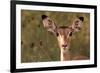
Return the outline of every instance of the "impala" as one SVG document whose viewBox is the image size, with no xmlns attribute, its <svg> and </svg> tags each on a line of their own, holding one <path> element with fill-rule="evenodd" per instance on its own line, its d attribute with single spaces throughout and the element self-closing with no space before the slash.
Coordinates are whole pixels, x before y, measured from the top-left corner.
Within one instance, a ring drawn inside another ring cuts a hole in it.
<svg viewBox="0 0 100 73">
<path fill-rule="evenodd" d="M 57 24 L 50 18 L 46 15 L 42 15 L 41 18 L 42 16 L 42 20 L 44 28 L 48 31 L 53 33 L 57 38 L 60 49 L 60 60 L 62 61 L 71 60 L 70 47 L 70 45 L 71 37 L 74 32 L 79 32 L 77 31 L 81 30 L 84 19 L 84 17 L 77 17 L 73 22 L 71 25 L 72 26 L 57 26 Z M 87 59 L 87 57 L 85 56 L 77 56 L 73 59 Z"/>
</svg>

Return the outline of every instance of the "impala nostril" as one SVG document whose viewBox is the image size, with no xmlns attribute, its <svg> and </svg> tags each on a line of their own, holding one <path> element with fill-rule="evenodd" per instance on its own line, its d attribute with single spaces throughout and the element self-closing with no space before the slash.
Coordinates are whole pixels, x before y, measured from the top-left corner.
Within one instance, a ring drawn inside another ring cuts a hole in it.
<svg viewBox="0 0 100 73">
<path fill-rule="evenodd" d="M 67 47 L 67 45 L 62 45 L 62 47 Z"/>
</svg>

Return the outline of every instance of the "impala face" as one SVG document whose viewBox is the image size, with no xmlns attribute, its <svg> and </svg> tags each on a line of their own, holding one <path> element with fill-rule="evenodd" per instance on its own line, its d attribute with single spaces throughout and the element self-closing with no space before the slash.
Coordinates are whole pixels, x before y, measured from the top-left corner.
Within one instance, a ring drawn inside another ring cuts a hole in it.
<svg viewBox="0 0 100 73">
<path fill-rule="evenodd" d="M 64 26 L 63 27 L 59 27 L 56 34 L 57 34 L 57 37 L 60 48 L 67 51 L 69 48 L 71 38 L 72 34 L 72 29 Z"/>
<path fill-rule="evenodd" d="M 66 26 L 64 26 L 58 27 L 56 23 L 47 16 L 46 15 L 42 15 L 42 19 L 44 27 L 48 30 L 47 31 L 51 32 L 57 37 L 60 48 L 61 50 L 62 48 L 64 52 L 65 51 L 69 50 L 70 40 L 71 42 L 71 37 L 73 33 L 78 31 L 81 30 L 83 21 L 84 21 L 84 18 L 83 17 L 79 17 L 76 19 L 74 20 L 76 21 L 73 21 L 72 25 L 68 27 Z"/>
</svg>

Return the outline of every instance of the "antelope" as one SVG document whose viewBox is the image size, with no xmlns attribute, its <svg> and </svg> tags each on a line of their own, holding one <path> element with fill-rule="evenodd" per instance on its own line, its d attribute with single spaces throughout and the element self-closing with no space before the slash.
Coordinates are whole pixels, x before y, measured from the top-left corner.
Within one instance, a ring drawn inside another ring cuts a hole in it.
<svg viewBox="0 0 100 73">
<path fill-rule="evenodd" d="M 46 30 L 53 33 L 57 38 L 60 49 L 60 60 L 63 61 L 71 60 L 70 47 L 69 49 L 70 45 L 71 37 L 74 32 L 77 32 L 81 30 L 84 19 L 84 17 L 77 17 L 73 22 L 71 26 L 57 26 L 57 24 L 50 18 L 46 15 L 43 15 L 41 16 L 43 25 Z M 83 56 L 79 56 L 77 57 L 73 58 L 75 59 L 87 59 L 87 57 Z"/>
</svg>

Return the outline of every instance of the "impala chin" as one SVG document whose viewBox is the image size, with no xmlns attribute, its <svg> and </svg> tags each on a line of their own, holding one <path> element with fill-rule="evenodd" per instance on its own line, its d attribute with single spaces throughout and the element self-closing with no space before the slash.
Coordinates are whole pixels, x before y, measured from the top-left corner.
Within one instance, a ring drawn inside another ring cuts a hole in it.
<svg viewBox="0 0 100 73">
<path fill-rule="evenodd" d="M 69 47 L 62 47 L 63 53 L 65 52 L 65 53 L 69 51 Z"/>
</svg>

